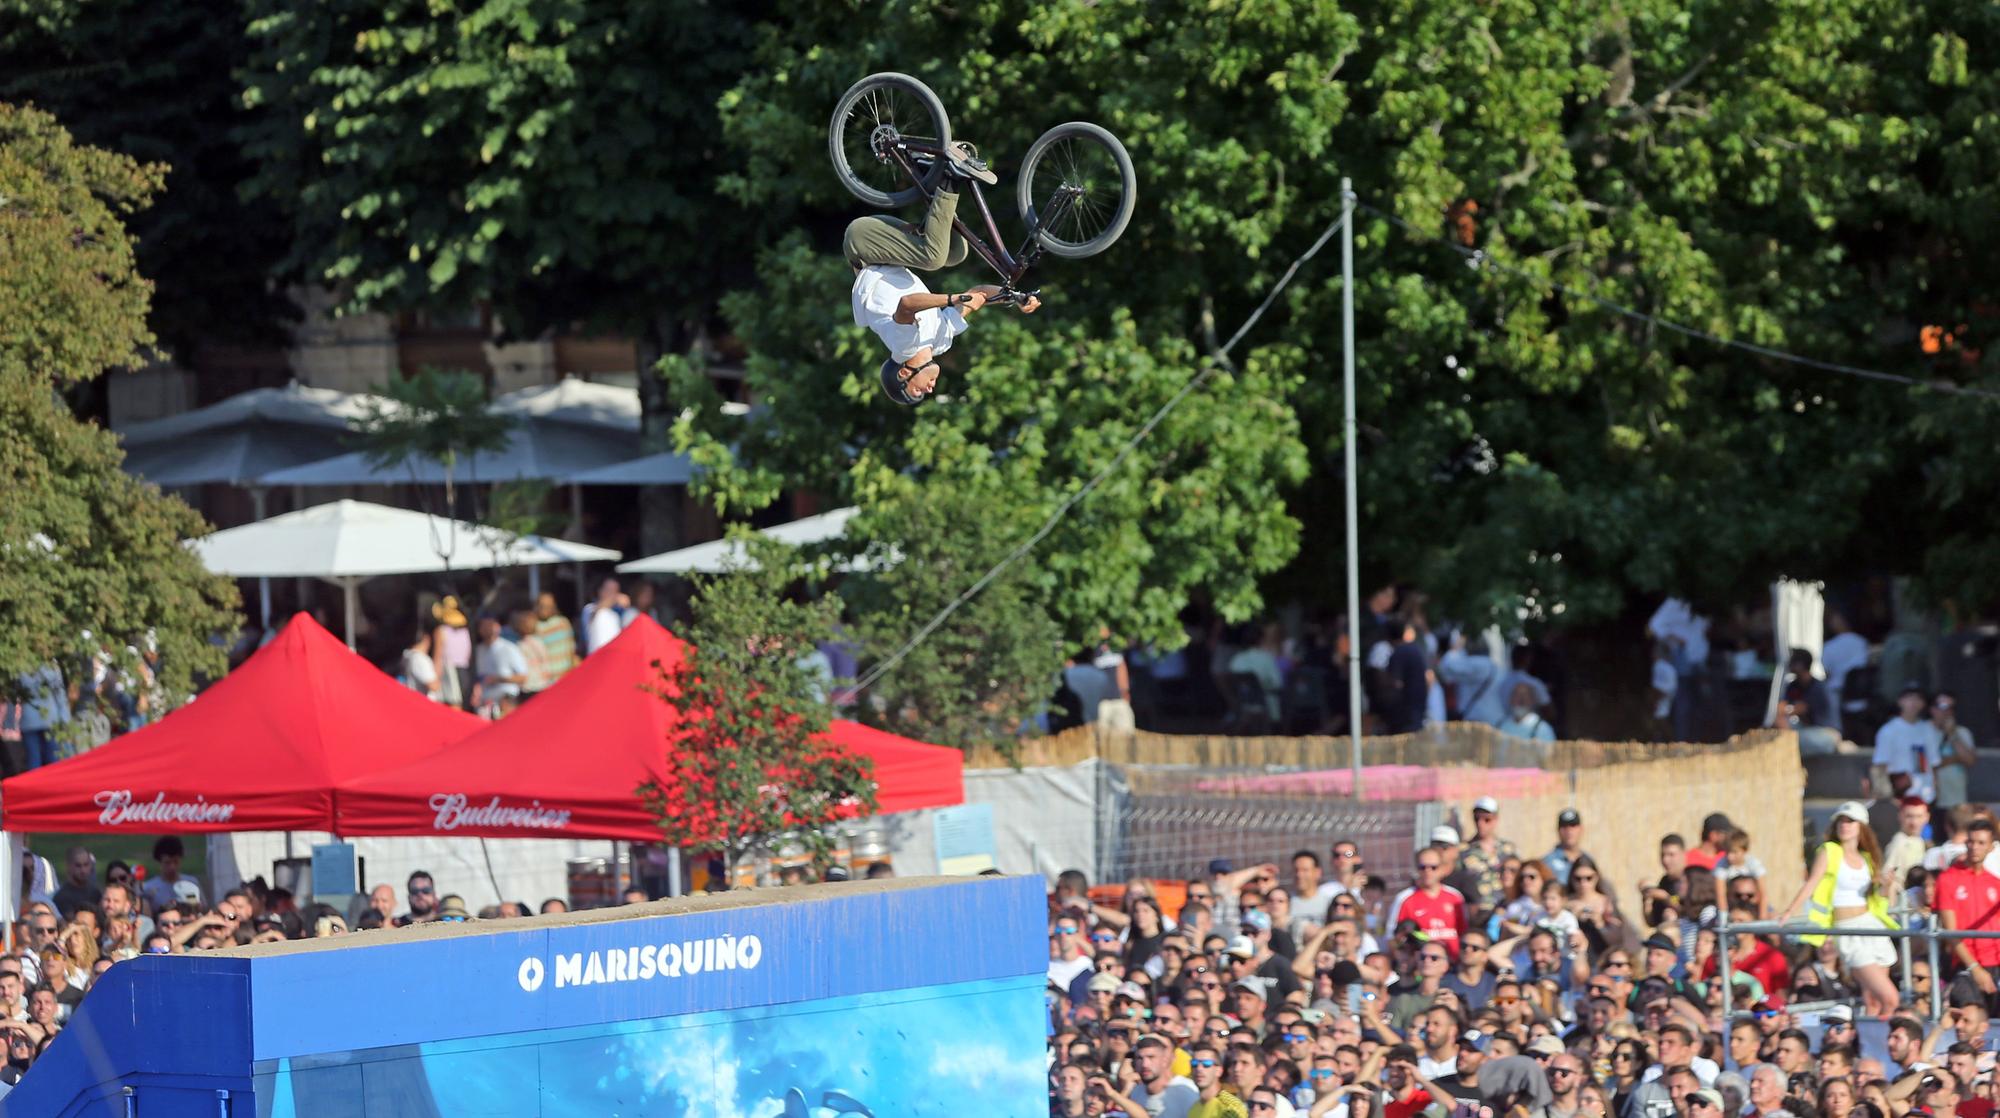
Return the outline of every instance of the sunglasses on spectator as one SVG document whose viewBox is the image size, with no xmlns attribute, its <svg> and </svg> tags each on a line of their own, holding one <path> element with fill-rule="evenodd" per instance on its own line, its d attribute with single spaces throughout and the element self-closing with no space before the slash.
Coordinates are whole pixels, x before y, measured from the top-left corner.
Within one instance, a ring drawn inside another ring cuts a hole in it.
<svg viewBox="0 0 2000 1118">
<path fill-rule="evenodd" d="M 1516 1004 L 1522 1000 L 1518 995 L 1497 995 L 1492 999 L 1497 1005 L 1506 1006 Z"/>
<path fill-rule="evenodd" d="M 1311 1078 L 1317 1080 L 1326 1079 L 1334 1077 L 1336 1073 L 1335 1069 L 1327 1068 L 1314 1068 L 1309 1073 Z"/>
<path fill-rule="evenodd" d="M 1417 862 L 1416 869 L 1424 871 L 1435 871 L 1441 868 L 1441 862 L 1431 861 L 1433 862 Z"/>
<path fill-rule="evenodd" d="M 1630 958 L 1614 958 L 1606 960 L 1602 965 L 1606 969 L 1629 969 L 1633 966 Z"/>
<path fill-rule="evenodd" d="M 1559 1067 L 1551 1067 L 1548 1072 L 1551 1077 L 1556 1076 L 1574 1076 L 1578 1074 L 1574 1069 Z"/>
<path fill-rule="evenodd" d="M 1449 961 L 1449 956 L 1442 952 L 1423 952 L 1418 955 L 1420 961 L 1430 962 Z"/>
<path fill-rule="evenodd" d="M 1078 933 L 1079 929 L 1076 925 L 1066 925 L 1058 924 L 1055 929 L 1055 933 L 1061 935 L 1073 935 Z"/>
<path fill-rule="evenodd" d="M 1109 933 L 1093 933 L 1091 937 L 1091 941 L 1097 943 L 1112 943 L 1117 942 L 1117 936 Z"/>
<path fill-rule="evenodd" d="M 1489 944 L 1473 940 L 1463 941 L 1461 947 L 1462 952 L 1483 952 L 1489 950 Z"/>
<path fill-rule="evenodd" d="M 1780 1015 L 1780 1011 L 1775 1009 L 1769 1009 L 1767 1010 L 1753 1010 L 1753 1017 L 1759 1020 L 1766 1020 L 1774 1018 Z"/>
<path fill-rule="evenodd" d="M 1194 1068 L 1210 1068 L 1220 1066 L 1219 1061 L 1211 1058 L 1197 1058 L 1190 1060 L 1190 1066 Z"/>
</svg>

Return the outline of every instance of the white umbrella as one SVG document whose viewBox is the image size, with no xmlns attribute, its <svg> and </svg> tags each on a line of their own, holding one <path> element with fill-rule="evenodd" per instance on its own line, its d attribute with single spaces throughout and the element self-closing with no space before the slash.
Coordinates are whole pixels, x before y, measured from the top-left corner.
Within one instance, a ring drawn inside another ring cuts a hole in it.
<svg viewBox="0 0 2000 1118">
<path fill-rule="evenodd" d="M 371 578 L 390 574 L 422 573 L 619 559 L 618 551 L 537 536 L 517 536 L 496 528 L 361 501 L 342 500 L 289 513 L 188 541 L 210 571 L 235 577 L 316 577 L 343 587 L 348 643 L 353 646 L 357 586 Z"/>
<path fill-rule="evenodd" d="M 621 564 L 617 570 L 627 573 L 715 573 L 747 565 L 747 557 L 740 543 L 730 540 L 718 540 L 659 554 Z M 777 541 L 800 546 L 820 543 L 844 537 L 846 524 L 857 512 L 856 507 L 846 507 L 762 530 L 761 534 Z"/>
</svg>

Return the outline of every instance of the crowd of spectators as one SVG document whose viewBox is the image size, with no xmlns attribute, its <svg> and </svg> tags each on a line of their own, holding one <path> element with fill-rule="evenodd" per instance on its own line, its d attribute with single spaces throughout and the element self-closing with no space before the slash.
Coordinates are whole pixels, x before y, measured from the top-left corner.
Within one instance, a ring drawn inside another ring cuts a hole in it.
<svg viewBox="0 0 2000 1118">
<path fill-rule="evenodd" d="M 1323 1118 L 1740 1118 L 1991 1118 L 1996 1098 L 1994 1010 L 2000 941 L 1960 941 L 1946 947 L 1947 973 L 1934 976 L 1922 950 L 1904 975 L 1889 940 L 1840 932 L 1936 915 L 1945 928 L 2000 929 L 2000 865 L 1991 813 L 1961 805 L 1935 833 L 1927 806 L 1912 799 L 1888 848 L 1876 843 L 1864 804 L 1844 804 L 1829 826 L 1798 897 L 1770 897 L 1750 837 L 1719 812 L 1659 842 L 1659 875 L 1614 887 L 1589 853 L 1582 817 L 1561 811 L 1545 854 L 1500 839 L 1499 804 L 1485 798 L 1472 805 L 1473 834 L 1440 826 L 1407 864 L 1371 869 L 1352 840 L 1297 851 L 1287 866 L 1210 863 L 1200 876 L 1093 889 L 1080 872 L 1063 873 L 1049 897 L 1050 1113 L 1148 1118 Z M 1734 924 L 1777 919 L 1826 931 L 1792 938 L 1722 931 L 1722 913 Z M 1932 981 L 1949 984 L 1944 1017 L 1929 1017 Z M 1725 1010 L 1720 963 L 1728 955 L 1732 994 Z"/>
</svg>

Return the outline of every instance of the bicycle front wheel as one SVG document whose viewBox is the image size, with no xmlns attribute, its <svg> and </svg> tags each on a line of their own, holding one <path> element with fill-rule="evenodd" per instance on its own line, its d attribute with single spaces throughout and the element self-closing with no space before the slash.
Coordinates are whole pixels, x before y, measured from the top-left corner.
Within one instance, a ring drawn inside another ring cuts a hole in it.
<svg viewBox="0 0 2000 1118">
<path fill-rule="evenodd" d="M 1136 208 L 1136 176 L 1130 155 L 1120 141 L 1106 129 L 1088 122 L 1071 122 L 1056 126 L 1038 138 L 1028 151 L 1017 174 L 1018 204 L 1022 219 L 1047 252 L 1063 258 L 1085 258 L 1104 252 L 1123 234 Z"/>
<path fill-rule="evenodd" d="M 857 198 L 879 208 L 897 208 L 915 202 L 937 188 L 946 170 L 942 154 L 950 143 L 948 118 L 940 98 L 920 80 L 902 73 L 884 72 L 868 76 L 851 87 L 837 103 L 829 128 L 829 153 L 838 179 Z M 899 148 L 915 165 L 922 187 L 913 182 L 895 154 Z"/>
</svg>

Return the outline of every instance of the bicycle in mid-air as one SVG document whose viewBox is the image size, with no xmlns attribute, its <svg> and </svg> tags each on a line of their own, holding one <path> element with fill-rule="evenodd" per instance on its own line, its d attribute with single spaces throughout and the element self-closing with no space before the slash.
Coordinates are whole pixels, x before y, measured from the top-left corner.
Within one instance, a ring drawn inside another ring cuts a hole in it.
<svg viewBox="0 0 2000 1118">
<path fill-rule="evenodd" d="M 1043 252 L 1070 260 L 1092 257 L 1110 248 L 1124 232 L 1136 208 L 1136 177 L 1130 155 L 1115 135 L 1095 123 L 1072 121 L 1047 130 L 1030 146 L 1015 173 L 1018 213 L 1028 232 L 1018 248 L 1008 250 L 979 182 L 968 180 L 985 228 L 983 237 L 955 214 L 953 230 L 1000 276 L 1002 293 L 991 302 L 1017 306 L 1040 294 L 1020 286 Z M 899 208 L 934 195 L 945 181 L 951 136 L 948 116 L 940 98 L 920 80 L 899 72 L 874 73 L 853 85 L 837 103 L 829 128 L 829 153 L 841 183 L 860 200 L 878 208 Z"/>
</svg>

